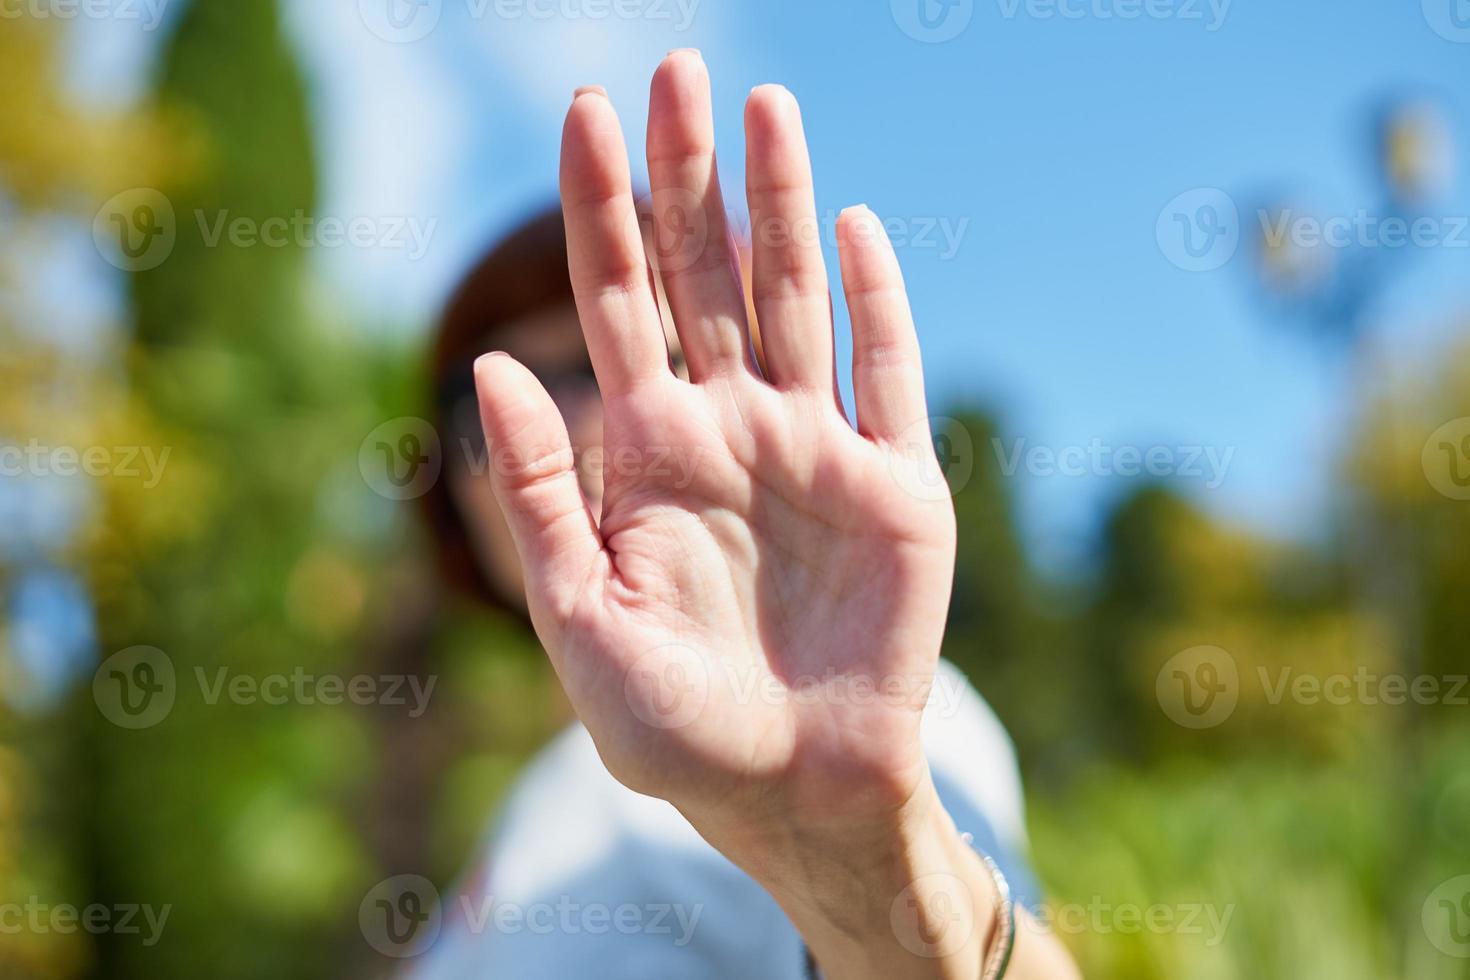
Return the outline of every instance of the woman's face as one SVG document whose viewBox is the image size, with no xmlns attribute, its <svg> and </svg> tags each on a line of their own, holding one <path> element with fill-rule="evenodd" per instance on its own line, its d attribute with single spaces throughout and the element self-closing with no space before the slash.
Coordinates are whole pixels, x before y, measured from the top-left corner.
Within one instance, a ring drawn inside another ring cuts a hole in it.
<svg viewBox="0 0 1470 980">
<path fill-rule="evenodd" d="M 526 317 L 497 330 L 485 348 L 505 351 L 529 368 L 545 386 L 565 420 L 576 459 L 580 484 L 595 516 L 601 514 L 603 475 L 597 463 L 603 436 L 601 402 L 575 308 L 570 302 Z M 524 580 L 511 535 L 492 492 L 483 445 L 476 444 L 475 453 L 457 451 L 461 443 L 457 440 L 446 464 L 450 493 L 472 538 L 470 544 L 480 569 L 498 596 L 525 608 Z M 674 369 L 683 374 L 682 356 L 676 337 L 666 327 Z"/>
</svg>

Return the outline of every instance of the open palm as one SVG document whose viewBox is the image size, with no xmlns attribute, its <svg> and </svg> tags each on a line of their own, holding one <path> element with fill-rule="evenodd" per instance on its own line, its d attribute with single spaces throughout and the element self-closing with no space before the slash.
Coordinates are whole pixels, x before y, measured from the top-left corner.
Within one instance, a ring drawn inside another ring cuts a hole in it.
<svg viewBox="0 0 1470 980">
<path fill-rule="evenodd" d="M 653 255 L 689 366 L 688 382 L 672 373 L 617 118 L 601 90 L 580 90 L 565 121 L 561 187 L 577 307 L 605 404 L 603 513 L 592 515 L 579 487 L 566 428 L 550 397 L 528 370 L 502 354 L 480 359 L 477 376 L 495 488 L 522 557 L 533 621 L 566 690 L 613 774 L 634 789 L 671 800 L 696 822 L 777 814 L 832 822 L 899 807 L 925 778 L 917 728 L 938 655 L 953 569 L 954 515 L 929 443 L 919 352 L 896 259 L 874 216 L 863 207 L 843 212 L 837 231 L 853 335 L 857 429 L 846 420 L 836 393 L 830 302 L 804 137 L 796 100 L 778 86 L 757 88 L 746 105 L 747 179 L 760 355 L 757 363 L 715 165 L 708 76 L 697 54 L 676 51 L 653 78 L 647 158 L 659 230 L 681 230 L 675 253 Z"/>
</svg>

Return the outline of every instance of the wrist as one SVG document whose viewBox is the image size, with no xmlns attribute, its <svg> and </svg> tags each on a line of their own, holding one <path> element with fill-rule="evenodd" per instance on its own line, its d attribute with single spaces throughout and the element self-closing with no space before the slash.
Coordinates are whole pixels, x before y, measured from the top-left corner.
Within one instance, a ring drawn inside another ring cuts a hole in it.
<svg viewBox="0 0 1470 980">
<path fill-rule="evenodd" d="M 775 897 L 806 940 L 828 980 L 876 976 L 978 980 L 996 923 L 996 887 L 989 869 L 961 838 L 926 772 L 918 788 L 901 807 L 881 819 L 831 823 L 820 828 L 764 828 L 759 844 L 712 840 Z"/>
</svg>

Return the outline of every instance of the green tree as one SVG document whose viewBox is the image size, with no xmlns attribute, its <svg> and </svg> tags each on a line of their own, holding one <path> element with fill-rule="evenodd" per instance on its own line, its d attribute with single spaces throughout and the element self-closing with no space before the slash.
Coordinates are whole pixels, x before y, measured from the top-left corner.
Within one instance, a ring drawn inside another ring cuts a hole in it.
<svg viewBox="0 0 1470 980">
<path fill-rule="evenodd" d="M 348 925 L 372 868 L 353 819 L 372 783 L 371 718 L 349 707 L 234 703 L 221 683 L 297 672 L 346 674 L 357 660 L 376 581 L 345 509 L 360 498 L 349 468 L 373 410 L 363 354 L 321 328 L 305 308 L 305 250 L 214 235 L 224 222 L 296 221 L 314 215 L 315 178 L 303 80 L 284 38 L 275 0 L 199 0 L 185 9 L 164 52 L 156 90 L 156 111 L 174 123 L 180 172 L 157 184 L 175 214 L 177 242 L 162 264 L 132 276 L 136 345 L 127 363 L 138 401 L 166 434 L 172 460 L 161 485 L 140 500 L 115 490 L 92 560 L 103 653 L 146 644 L 168 656 L 179 690 L 171 713 L 146 731 L 125 731 L 94 717 L 90 741 L 97 800 L 90 815 L 91 862 L 99 901 L 170 903 L 167 940 L 147 949 L 120 936 L 103 939 L 98 973 L 110 978 L 303 976 L 327 976 L 343 963 Z"/>
</svg>

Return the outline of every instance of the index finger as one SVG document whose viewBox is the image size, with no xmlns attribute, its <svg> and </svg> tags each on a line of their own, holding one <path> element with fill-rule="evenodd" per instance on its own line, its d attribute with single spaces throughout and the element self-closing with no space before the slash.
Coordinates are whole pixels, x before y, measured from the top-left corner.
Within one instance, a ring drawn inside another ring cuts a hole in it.
<svg viewBox="0 0 1470 980">
<path fill-rule="evenodd" d="M 567 237 L 569 270 L 575 299 L 592 363 L 604 398 L 612 398 L 660 375 L 670 376 L 668 350 L 660 320 L 632 192 L 627 153 L 616 114 L 601 88 L 589 86 L 578 90 L 564 125 L 561 162 L 561 193 Z"/>
</svg>

